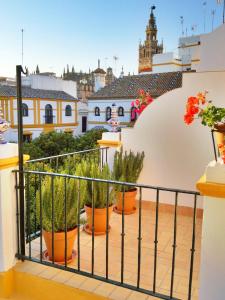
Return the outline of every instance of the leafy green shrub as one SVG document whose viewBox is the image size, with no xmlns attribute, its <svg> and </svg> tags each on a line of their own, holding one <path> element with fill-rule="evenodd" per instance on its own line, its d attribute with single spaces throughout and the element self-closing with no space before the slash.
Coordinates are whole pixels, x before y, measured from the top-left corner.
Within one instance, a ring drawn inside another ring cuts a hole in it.
<svg viewBox="0 0 225 300">
<path fill-rule="evenodd" d="M 135 153 L 131 151 L 128 153 L 126 150 L 124 153 L 122 147 L 121 150 L 116 152 L 114 156 L 114 162 L 112 176 L 114 180 L 119 181 L 132 183 L 136 183 L 139 177 L 141 171 L 143 167 L 144 156 L 144 152 L 139 153 L 139 152 L 135 154 Z M 120 192 L 123 188 L 123 186 L 119 185 L 115 185 L 115 189 Z M 133 187 L 126 186 L 125 185 L 123 190 L 128 191 L 133 189 Z"/>
<path fill-rule="evenodd" d="M 52 231 L 52 198 L 53 196 L 54 212 L 54 232 L 61 232 L 65 230 L 65 198 L 66 200 L 67 230 L 71 230 L 77 225 L 78 221 L 77 211 L 78 207 L 78 198 L 80 194 L 80 207 L 83 206 L 85 191 L 87 187 L 87 181 L 70 178 L 58 177 L 54 177 L 53 184 L 53 194 L 52 191 L 52 177 L 46 175 L 42 183 L 41 189 L 42 205 L 42 219 L 43 229 L 50 232 Z M 36 199 L 37 203 L 37 215 L 40 216 L 40 191 L 37 191 Z M 77 171 L 77 175 L 80 175 L 81 171 L 78 166 Z M 66 194 L 65 191 L 65 183 L 66 185 Z M 80 187 L 80 193 L 78 192 Z"/>
<path fill-rule="evenodd" d="M 93 198 L 95 208 L 105 208 L 107 205 L 107 191 L 109 194 L 109 205 L 110 207 L 113 203 L 113 193 L 112 188 L 109 187 L 109 191 L 108 188 L 108 184 L 103 182 L 92 181 L 88 181 L 87 183 L 87 187 L 85 191 L 85 197 L 84 201 L 86 206 L 92 207 L 92 196 Z M 88 162 L 86 161 L 82 161 L 79 167 L 81 171 L 82 177 L 95 178 L 108 180 L 112 178 L 111 177 L 110 170 L 107 164 L 103 166 L 102 170 L 98 163 L 97 163 L 93 160 Z"/>
<path fill-rule="evenodd" d="M 30 159 L 35 159 L 43 157 L 52 156 L 72 152 L 91 149 L 97 147 L 97 140 L 101 139 L 102 133 L 106 130 L 98 129 L 94 129 L 89 131 L 88 131 L 83 135 L 75 137 L 70 134 L 62 132 L 55 132 L 55 131 L 47 133 L 43 133 L 38 137 L 29 143 L 24 143 L 24 153 L 30 155 Z"/>
</svg>

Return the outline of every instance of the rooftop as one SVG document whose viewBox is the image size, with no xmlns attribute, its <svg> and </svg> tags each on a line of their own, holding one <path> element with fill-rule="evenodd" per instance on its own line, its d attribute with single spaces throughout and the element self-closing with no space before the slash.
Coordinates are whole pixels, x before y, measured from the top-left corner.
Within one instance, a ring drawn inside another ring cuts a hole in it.
<svg viewBox="0 0 225 300">
<path fill-rule="evenodd" d="M 22 97 L 25 98 L 31 98 L 50 99 L 70 100 L 77 100 L 77 99 L 68 94 L 63 91 L 50 90 L 36 89 L 35 89 L 28 87 L 23 86 L 22 89 Z M 16 86 L 1 86 L 0 84 L 0 98 L 1 96 L 12 97 L 16 97 Z"/>
<path fill-rule="evenodd" d="M 143 89 L 148 92 L 154 97 L 158 97 L 167 92 L 168 91 L 178 88 L 182 86 L 182 72 L 170 72 L 166 73 L 161 73 L 140 75 L 126 76 L 116 79 L 112 84 L 105 87 L 101 89 L 97 92 L 88 98 L 91 100 L 100 99 L 98 100 L 105 99 L 128 98 L 133 98 L 137 97 L 139 89 Z"/>
</svg>

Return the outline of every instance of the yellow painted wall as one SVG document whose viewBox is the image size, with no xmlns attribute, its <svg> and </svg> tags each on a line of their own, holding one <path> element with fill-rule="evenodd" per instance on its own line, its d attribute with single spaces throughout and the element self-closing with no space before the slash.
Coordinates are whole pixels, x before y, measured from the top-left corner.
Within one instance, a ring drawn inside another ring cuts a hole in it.
<svg viewBox="0 0 225 300">
<path fill-rule="evenodd" d="M 71 300 L 102 300 L 107 299 L 104 297 L 75 288 L 50 280 L 45 279 L 40 277 L 23 272 L 20 272 L 14 269 L 7 272 L 0 273 L 0 298 L 8 299 L 39 300 L 64 300 L 62 299 Z"/>
</svg>

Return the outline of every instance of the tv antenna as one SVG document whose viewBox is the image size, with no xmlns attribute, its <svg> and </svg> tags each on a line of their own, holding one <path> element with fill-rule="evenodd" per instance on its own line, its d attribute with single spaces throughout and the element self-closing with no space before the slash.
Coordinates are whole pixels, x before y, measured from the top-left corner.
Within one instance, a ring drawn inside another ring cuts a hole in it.
<svg viewBox="0 0 225 300">
<path fill-rule="evenodd" d="M 197 29 L 197 25 L 196 24 L 191 26 L 192 35 L 194 35 L 194 34 Z"/>
<path fill-rule="evenodd" d="M 222 4 L 223 2 L 223 25 L 225 22 L 225 0 L 217 0 L 217 4 Z"/>
<path fill-rule="evenodd" d="M 180 16 L 180 20 L 182 31 L 182 36 L 184 36 L 184 17 L 182 16 Z"/>
<path fill-rule="evenodd" d="M 212 18 L 212 32 L 214 29 L 214 20 L 216 11 L 214 8 L 211 12 Z"/>
<path fill-rule="evenodd" d="M 206 15 L 207 7 L 207 3 L 205 0 L 203 3 L 203 11 L 204 25 L 204 34 L 206 31 Z"/>
<path fill-rule="evenodd" d="M 22 45 L 22 50 L 21 54 L 22 58 L 21 56 L 22 64 L 21 64 L 23 67 L 23 58 L 24 54 L 23 45 L 23 38 L 24 30 L 22 27 L 21 31 Z"/>
</svg>

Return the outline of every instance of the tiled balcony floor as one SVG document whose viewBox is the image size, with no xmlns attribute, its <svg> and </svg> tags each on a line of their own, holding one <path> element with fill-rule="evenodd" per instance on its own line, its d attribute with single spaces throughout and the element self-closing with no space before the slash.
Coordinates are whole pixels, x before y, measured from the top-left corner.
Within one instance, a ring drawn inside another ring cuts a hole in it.
<svg viewBox="0 0 225 300">
<path fill-rule="evenodd" d="M 177 241 L 174 284 L 174 296 L 183 299 L 187 299 L 189 273 L 190 271 L 190 253 L 192 238 L 192 227 L 193 217 L 181 215 L 178 207 L 177 232 Z M 174 216 L 170 213 L 160 211 L 159 216 L 158 239 L 157 274 L 156 291 L 169 296 L 171 278 L 172 258 L 173 228 Z M 147 289 L 152 290 L 153 285 L 154 247 L 155 219 L 155 211 L 144 206 L 142 213 L 142 221 L 141 274 L 140 287 Z M 135 214 L 125 216 L 125 228 L 124 271 L 124 282 L 129 284 L 136 285 L 137 281 L 138 241 L 138 209 Z M 110 220 L 111 228 L 109 235 L 109 278 L 115 280 L 120 281 L 121 261 L 121 236 L 122 216 L 113 212 Z M 192 299 L 198 299 L 200 252 L 201 234 L 202 218 L 197 218 L 196 225 L 196 247 L 194 263 L 193 284 L 193 288 Z M 96 275 L 105 276 L 106 236 L 95 236 L 95 259 L 94 272 Z M 80 240 L 81 270 L 91 272 L 92 237 L 81 230 Z M 32 243 L 31 247 L 32 251 L 32 257 L 39 257 L 40 239 L 36 239 Z M 101 293 L 102 286 L 93 286 L 89 288 L 92 290 Z M 108 298 L 114 299 L 118 299 L 112 290 Z M 77 268 L 77 258 L 69 267 Z M 77 241 L 73 247 L 77 250 Z M 45 271 L 47 276 L 50 271 Z M 135 299 L 133 298 L 123 298 L 126 299 Z"/>
</svg>

